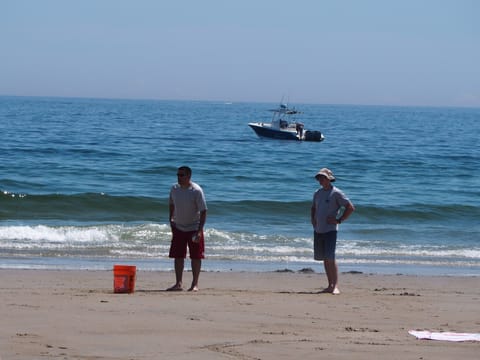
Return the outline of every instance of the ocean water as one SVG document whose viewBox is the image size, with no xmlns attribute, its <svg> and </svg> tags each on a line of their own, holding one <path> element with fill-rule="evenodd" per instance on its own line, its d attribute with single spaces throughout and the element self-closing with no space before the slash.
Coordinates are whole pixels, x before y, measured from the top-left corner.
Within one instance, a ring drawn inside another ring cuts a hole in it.
<svg viewBox="0 0 480 360">
<path fill-rule="evenodd" d="M 390 273 L 480 276 L 480 109 L 292 104 L 302 111 L 306 129 L 323 131 L 326 140 L 320 143 L 259 139 L 247 125 L 250 121 L 268 121 L 271 115 L 267 110 L 279 104 L 16 97 L 0 97 L 0 268 L 93 269 L 110 269 L 114 263 L 135 264 L 143 270 L 171 270 L 174 262 L 167 257 L 171 234 L 168 225 L 168 195 L 170 187 L 176 180 L 176 167 L 189 164 L 193 170 L 193 180 L 203 187 L 209 208 L 206 229 L 206 258 L 203 268 L 208 271 L 268 271 L 284 269 L 299 270 L 306 268 L 322 271 L 322 264 L 313 261 L 312 231 L 309 214 L 313 192 L 319 187 L 313 176 L 320 167 L 330 167 L 337 176 L 336 185 L 348 195 L 356 207 L 355 213 L 340 227 L 337 254 L 340 271 Z"/>
</svg>

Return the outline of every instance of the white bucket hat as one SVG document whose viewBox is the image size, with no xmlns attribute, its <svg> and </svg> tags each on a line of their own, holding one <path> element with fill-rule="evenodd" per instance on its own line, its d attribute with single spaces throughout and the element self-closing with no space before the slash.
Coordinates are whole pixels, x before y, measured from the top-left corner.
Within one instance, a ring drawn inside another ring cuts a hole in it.
<svg viewBox="0 0 480 360">
<path fill-rule="evenodd" d="M 330 169 L 326 168 L 322 168 L 316 173 L 315 178 L 317 179 L 320 175 L 325 177 L 332 182 L 333 182 L 336 180 L 334 174 L 333 176 L 333 172 Z"/>
</svg>

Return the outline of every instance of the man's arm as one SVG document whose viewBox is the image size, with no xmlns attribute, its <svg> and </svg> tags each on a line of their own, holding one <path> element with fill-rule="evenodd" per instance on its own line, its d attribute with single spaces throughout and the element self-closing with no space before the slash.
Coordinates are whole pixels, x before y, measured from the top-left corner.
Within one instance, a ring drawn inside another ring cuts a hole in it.
<svg viewBox="0 0 480 360">
<path fill-rule="evenodd" d="M 354 205 L 350 202 L 349 201 L 345 208 L 345 210 L 343 214 L 338 220 L 338 222 L 339 224 L 343 222 L 348 219 L 349 216 L 353 213 L 355 209 Z"/>
<path fill-rule="evenodd" d="M 173 203 L 170 203 L 169 206 L 169 218 L 170 226 L 173 228 L 175 225 L 173 217 L 175 208 Z"/>
<path fill-rule="evenodd" d="M 200 218 L 198 231 L 203 231 L 203 228 L 206 221 L 207 214 L 207 210 L 204 210 L 200 212 Z"/>
<path fill-rule="evenodd" d="M 314 228 L 316 225 L 316 221 L 315 217 L 316 211 L 315 206 L 316 205 L 312 204 L 311 211 L 311 223 Z"/>
</svg>

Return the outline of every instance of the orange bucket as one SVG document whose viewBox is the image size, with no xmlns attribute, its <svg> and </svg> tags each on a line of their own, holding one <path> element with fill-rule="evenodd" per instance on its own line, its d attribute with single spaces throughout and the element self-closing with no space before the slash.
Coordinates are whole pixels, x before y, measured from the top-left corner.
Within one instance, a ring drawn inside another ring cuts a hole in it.
<svg viewBox="0 0 480 360">
<path fill-rule="evenodd" d="M 114 273 L 114 280 L 113 284 L 114 288 L 114 293 L 134 293 L 136 274 L 136 266 L 120 265 L 114 265 L 113 271 Z"/>
</svg>

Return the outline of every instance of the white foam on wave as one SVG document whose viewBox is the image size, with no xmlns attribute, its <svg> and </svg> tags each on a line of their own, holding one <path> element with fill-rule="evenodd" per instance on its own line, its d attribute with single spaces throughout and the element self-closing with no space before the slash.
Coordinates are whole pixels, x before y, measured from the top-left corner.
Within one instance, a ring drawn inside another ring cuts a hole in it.
<svg viewBox="0 0 480 360">
<path fill-rule="evenodd" d="M 0 238 L 4 245 L 9 242 L 16 243 L 20 242 L 33 244 L 58 243 L 56 244 L 66 243 L 70 244 L 77 243 L 104 243 L 109 244 L 118 243 L 123 239 L 127 239 L 142 238 L 146 239 L 159 237 L 158 235 L 166 232 L 166 225 L 161 225 L 151 224 L 147 226 L 142 225 L 136 226 L 111 225 L 73 226 L 49 226 L 45 225 L 25 226 L 4 226 L 0 227 Z"/>
<path fill-rule="evenodd" d="M 104 228 L 95 226 L 80 228 L 82 227 L 68 226 L 54 227 L 42 225 L 38 225 L 34 226 L 12 226 L 0 227 L 0 239 L 3 241 L 11 241 L 15 242 L 22 241 L 33 243 L 43 243 L 47 242 L 56 243 L 89 242 L 98 242 L 115 241 L 119 239 L 115 233 L 116 232 L 108 231 Z"/>
<path fill-rule="evenodd" d="M 78 256 L 75 254 L 89 254 L 89 256 L 122 256 L 134 258 L 159 258 L 167 256 L 171 238 L 170 224 L 148 224 L 109 224 L 76 226 L 20 225 L 0 226 L 0 249 L 13 256 L 36 256 L 41 253 L 49 255 L 51 250 L 56 256 Z M 291 261 L 308 262 L 313 260 L 313 246 L 311 237 L 298 236 L 288 237 L 277 235 L 268 235 L 243 232 L 230 232 L 208 227 L 205 232 L 207 257 L 220 259 L 266 261 Z M 394 263 L 411 261 L 416 263 L 429 262 L 452 264 L 458 262 L 478 264 L 480 260 L 480 247 L 475 247 L 455 249 L 446 245 L 413 245 L 393 243 L 385 241 L 347 240 L 340 239 L 337 244 L 337 256 L 350 262 L 381 262 Z"/>
<path fill-rule="evenodd" d="M 443 246 L 437 246 L 427 245 L 423 246 L 413 245 L 390 246 L 387 248 L 374 246 L 366 246 L 363 243 L 360 247 L 356 242 L 347 243 L 345 242 L 337 245 L 337 252 L 344 256 L 396 256 L 403 257 L 408 256 L 419 257 L 460 258 L 464 258 L 480 260 L 480 248 L 460 249 L 454 249 Z"/>
</svg>

